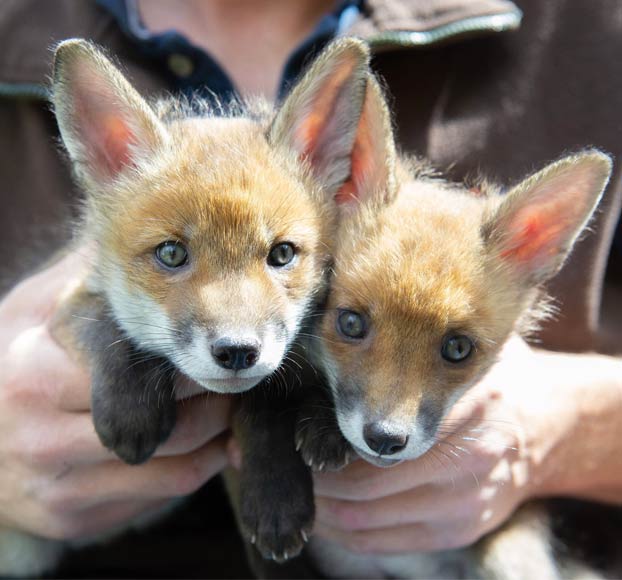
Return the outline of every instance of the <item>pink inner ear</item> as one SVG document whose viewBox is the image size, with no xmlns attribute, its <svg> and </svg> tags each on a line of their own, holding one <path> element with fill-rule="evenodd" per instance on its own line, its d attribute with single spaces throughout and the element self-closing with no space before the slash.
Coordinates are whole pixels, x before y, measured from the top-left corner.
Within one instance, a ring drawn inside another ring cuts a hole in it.
<svg viewBox="0 0 622 580">
<path fill-rule="evenodd" d="M 358 134 L 353 149 L 351 159 L 351 175 L 338 191 L 335 196 L 335 200 L 337 204 L 345 204 L 361 198 L 362 190 L 362 185 L 365 173 L 369 166 L 372 157 L 369 143 L 362 139 Z M 359 129 L 359 133 L 367 131 Z"/>
<path fill-rule="evenodd" d="M 102 161 L 106 164 L 110 172 L 114 174 L 118 173 L 123 167 L 131 164 L 129 145 L 135 141 L 134 135 L 130 130 L 127 124 L 120 118 L 111 115 L 105 118 L 102 123 L 103 130 Z"/>
<path fill-rule="evenodd" d="M 310 113 L 307 117 L 296 129 L 294 135 L 294 139 L 301 153 L 301 158 L 307 157 L 318 141 L 321 127 L 324 120 L 323 115 L 316 113 Z"/>
<path fill-rule="evenodd" d="M 563 201 L 554 202 L 552 201 L 543 206 L 528 207 L 518 212 L 513 218 L 508 228 L 508 235 L 504 243 L 505 248 L 501 253 L 502 257 L 531 269 L 536 269 L 547 264 L 551 258 L 560 253 L 561 248 L 565 246 L 570 232 L 573 228 L 573 220 L 563 213 L 567 206 Z"/>
<path fill-rule="evenodd" d="M 77 87 L 73 100 L 76 130 L 80 137 L 80 141 L 86 152 L 91 163 L 91 167 L 100 177 L 107 178 L 116 176 L 121 170 L 132 163 L 130 146 L 138 141 L 127 120 L 123 118 L 122 107 L 117 104 L 115 97 L 107 87 L 98 79 L 90 79 L 95 82 L 91 86 Z"/>
<path fill-rule="evenodd" d="M 356 201 L 360 201 L 378 196 L 378 200 L 386 200 L 389 193 L 389 166 L 393 153 L 391 146 L 393 138 L 390 129 L 390 123 L 383 105 L 383 98 L 379 88 L 376 84 L 370 81 L 368 87 L 361 117 L 358 125 L 351 157 L 351 176 L 338 193 L 337 202 L 341 204 Z"/>
</svg>

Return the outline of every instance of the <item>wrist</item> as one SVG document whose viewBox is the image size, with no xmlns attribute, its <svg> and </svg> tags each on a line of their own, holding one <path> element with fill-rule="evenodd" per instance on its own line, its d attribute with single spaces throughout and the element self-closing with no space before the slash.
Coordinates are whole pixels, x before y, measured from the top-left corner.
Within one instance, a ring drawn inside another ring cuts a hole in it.
<svg viewBox="0 0 622 580">
<path fill-rule="evenodd" d="M 525 420 L 530 427 L 527 445 L 529 450 L 530 480 L 528 495 L 532 497 L 571 496 L 613 502 L 622 502 L 622 361 L 611 357 L 592 354 L 579 355 L 535 351 L 540 378 L 534 404 Z"/>
</svg>

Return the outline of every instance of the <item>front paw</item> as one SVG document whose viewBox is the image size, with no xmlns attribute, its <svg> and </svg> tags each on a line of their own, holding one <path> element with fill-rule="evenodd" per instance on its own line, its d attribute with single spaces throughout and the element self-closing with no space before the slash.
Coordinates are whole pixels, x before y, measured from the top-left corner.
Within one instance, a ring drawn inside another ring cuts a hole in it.
<svg viewBox="0 0 622 580">
<path fill-rule="evenodd" d="M 149 404 L 143 401 L 124 402 L 120 401 L 106 401 L 93 405 L 93 418 L 96 431 L 102 443 L 126 463 L 134 465 L 143 463 L 151 457 L 159 445 L 168 438 L 175 424 L 176 405 L 173 399 Z"/>
<path fill-rule="evenodd" d="M 342 435 L 334 418 L 316 415 L 314 416 L 302 416 L 297 425 L 295 438 L 296 450 L 300 453 L 305 464 L 315 471 L 337 471 L 343 468 L 357 457 L 356 453 L 346 439 Z"/>
<path fill-rule="evenodd" d="M 256 547 L 263 557 L 281 563 L 298 555 L 302 550 L 310 535 L 313 526 L 315 511 L 311 477 L 305 466 L 301 464 L 300 468 L 305 470 L 304 478 L 275 475 L 273 482 L 262 485 L 243 485 L 240 516 L 242 532 L 248 541 Z"/>
</svg>

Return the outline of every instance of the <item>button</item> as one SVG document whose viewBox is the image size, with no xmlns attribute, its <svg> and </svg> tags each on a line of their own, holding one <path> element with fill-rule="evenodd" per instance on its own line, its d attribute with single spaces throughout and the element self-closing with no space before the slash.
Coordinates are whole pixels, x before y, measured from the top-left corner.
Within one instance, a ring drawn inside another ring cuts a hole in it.
<svg viewBox="0 0 622 580">
<path fill-rule="evenodd" d="M 169 68 L 177 77 L 186 78 L 192 75 L 195 67 L 193 62 L 189 56 L 177 53 L 169 55 L 167 62 Z"/>
</svg>

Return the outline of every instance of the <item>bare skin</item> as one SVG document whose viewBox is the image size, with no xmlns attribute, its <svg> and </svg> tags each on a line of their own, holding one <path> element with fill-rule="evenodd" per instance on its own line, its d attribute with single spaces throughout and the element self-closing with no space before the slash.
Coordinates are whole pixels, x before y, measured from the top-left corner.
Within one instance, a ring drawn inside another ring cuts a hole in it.
<svg viewBox="0 0 622 580">
<path fill-rule="evenodd" d="M 302 0 L 283 2 L 276 0 L 223 0 L 178 2 L 172 11 L 168 0 L 139 0 L 139 10 L 144 24 L 154 32 L 173 29 L 183 31 L 194 44 L 204 49 L 219 62 L 232 80 L 241 95 L 262 95 L 270 99 L 275 98 L 285 62 L 294 49 L 310 34 L 323 15 L 334 5 L 334 0 Z"/>
<path fill-rule="evenodd" d="M 57 264 L 17 285 L 0 303 L 0 439 L 0 463 L 4 466 L 0 490 L 0 525 L 54 538 L 70 538 L 103 531 L 197 489 L 227 464 L 225 448 L 229 400 L 215 395 L 202 395 L 184 399 L 178 403 L 178 423 L 169 441 L 158 450 L 155 458 L 147 464 L 137 467 L 127 465 L 102 446 L 95 432 L 90 412 L 89 371 L 76 365 L 50 335 L 50 322 L 58 299 L 82 269 L 86 260 L 78 252 L 68 255 Z M 186 396 L 197 391 L 192 385 L 179 384 L 179 396 Z"/>
</svg>

